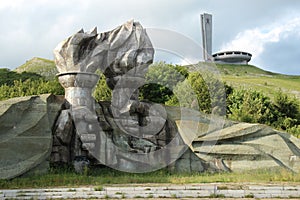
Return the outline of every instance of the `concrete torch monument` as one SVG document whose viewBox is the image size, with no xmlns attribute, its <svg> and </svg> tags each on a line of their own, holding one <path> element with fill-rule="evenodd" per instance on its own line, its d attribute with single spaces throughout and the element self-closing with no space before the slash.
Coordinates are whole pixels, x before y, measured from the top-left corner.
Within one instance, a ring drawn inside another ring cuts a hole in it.
<svg viewBox="0 0 300 200">
<path fill-rule="evenodd" d="M 90 32 L 79 31 L 58 45 L 54 51 L 56 64 L 59 72 L 58 77 L 60 83 L 65 89 L 65 96 L 45 95 L 16 98 L 0 102 L 0 179 L 10 179 L 28 173 L 46 172 L 50 164 L 56 165 L 65 164 L 73 165 L 76 171 L 82 172 L 83 168 L 92 165 L 105 165 L 115 169 L 130 172 L 147 172 L 166 167 L 170 170 L 189 172 L 220 171 L 239 171 L 263 168 L 284 168 L 296 172 L 300 172 L 300 140 L 286 133 L 280 132 L 264 125 L 224 121 L 222 128 L 210 128 L 210 124 L 217 123 L 210 116 L 195 110 L 177 107 L 171 107 L 149 102 L 142 102 L 138 100 L 138 87 L 145 83 L 144 76 L 153 60 L 154 50 L 145 29 L 137 22 L 130 21 L 106 33 L 97 33 L 96 29 Z M 98 80 L 95 70 L 99 70 L 107 77 L 107 83 L 113 92 L 111 102 L 95 102 L 91 94 Z"/>
</svg>

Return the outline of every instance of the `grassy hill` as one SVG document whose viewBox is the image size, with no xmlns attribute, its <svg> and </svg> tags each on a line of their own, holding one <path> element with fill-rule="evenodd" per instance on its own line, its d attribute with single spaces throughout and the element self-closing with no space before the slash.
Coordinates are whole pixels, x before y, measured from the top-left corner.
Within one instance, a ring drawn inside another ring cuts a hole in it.
<svg viewBox="0 0 300 200">
<path fill-rule="evenodd" d="M 35 57 L 33 58 L 17 68 L 14 71 L 21 73 L 26 71 L 27 72 L 35 73 L 40 75 L 46 77 L 46 79 L 53 79 L 58 72 L 55 66 L 55 65 L 54 61 Z"/>
<path fill-rule="evenodd" d="M 296 97 L 300 100 L 300 76 L 296 76 L 286 75 L 275 73 L 263 70 L 255 66 L 249 65 L 241 65 L 219 64 L 213 64 L 213 67 L 216 67 L 220 74 L 223 80 L 229 85 L 235 88 L 239 88 L 254 89 L 262 92 L 272 98 L 275 93 L 280 89 L 284 92 Z M 41 58 L 37 58 L 35 57 L 25 63 L 16 69 L 14 70 L 20 73 L 25 71 L 40 74 L 38 75 L 44 76 L 48 79 L 53 79 L 58 72 L 53 61 Z M 196 68 L 202 68 L 211 64 L 201 62 L 195 65 L 186 66 L 192 71 L 196 70 Z"/>
<path fill-rule="evenodd" d="M 229 73 L 222 76 L 225 82 L 235 88 L 241 88 L 239 87 L 247 88 L 251 88 L 256 90 L 261 91 L 271 97 L 279 90 L 281 90 L 285 93 L 287 93 L 300 99 L 300 76 L 295 76 L 278 74 L 269 72 L 268 71 L 264 71 L 253 66 L 245 66 L 218 66 L 218 68 L 229 69 L 235 67 L 239 68 L 235 70 L 232 70 L 236 73 Z"/>
<path fill-rule="evenodd" d="M 190 71 L 198 70 L 195 68 L 202 68 L 206 66 L 206 65 L 216 67 L 220 74 L 223 80 L 229 85 L 235 88 L 256 89 L 254 90 L 260 91 L 272 98 L 275 93 L 281 90 L 285 93 L 287 93 L 292 96 L 296 96 L 300 100 L 300 76 L 296 76 L 280 74 L 267 71 L 261 69 L 255 66 L 249 65 L 241 65 L 221 64 L 217 64 L 197 63 L 199 64 L 187 66 Z"/>
</svg>

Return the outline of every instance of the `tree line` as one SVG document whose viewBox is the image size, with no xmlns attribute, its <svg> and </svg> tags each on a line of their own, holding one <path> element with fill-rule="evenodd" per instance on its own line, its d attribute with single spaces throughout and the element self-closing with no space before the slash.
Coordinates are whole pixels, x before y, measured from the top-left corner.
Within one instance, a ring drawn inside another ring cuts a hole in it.
<svg viewBox="0 0 300 200">
<path fill-rule="evenodd" d="M 183 66 L 167 64 L 163 62 L 152 64 L 145 77 L 146 81 L 145 85 L 139 88 L 140 94 L 140 100 L 149 101 L 174 106 L 181 106 L 195 109 L 208 114 L 212 113 L 226 114 L 227 118 L 233 120 L 243 122 L 265 124 L 277 129 L 286 131 L 300 138 L 300 101 L 295 97 L 290 96 L 279 89 L 277 93 L 272 99 L 259 91 L 248 89 L 235 89 L 220 80 L 215 74 L 205 71 L 196 71 L 190 72 Z M 1 68 L 0 73 L 1 80 L 0 85 L 0 100 L 16 97 L 49 93 L 60 95 L 64 94 L 64 90 L 59 83 L 57 79 L 52 80 L 48 80 L 36 74 L 30 73 L 24 73 L 20 74 Z M 106 84 L 106 77 L 100 72 L 96 72 L 101 76 L 93 94 L 96 101 L 105 100 L 111 100 L 111 91 Z"/>
</svg>

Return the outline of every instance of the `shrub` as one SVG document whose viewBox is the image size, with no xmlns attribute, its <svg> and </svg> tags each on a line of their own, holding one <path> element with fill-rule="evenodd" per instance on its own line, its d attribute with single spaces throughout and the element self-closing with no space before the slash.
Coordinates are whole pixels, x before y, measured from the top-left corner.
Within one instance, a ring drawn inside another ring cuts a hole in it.
<svg viewBox="0 0 300 200">
<path fill-rule="evenodd" d="M 158 62 L 160 63 L 155 63 L 150 66 L 145 76 L 146 84 L 140 88 L 140 99 L 143 100 L 147 99 L 147 100 L 158 103 L 164 103 L 172 99 L 173 95 L 173 91 L 178 83 L 182 82 L 188 75 L 187 69 L 183 67 L 178 65 L 174 66 L 170 64 L 167 64 L 163 62 Z"/>
<path fill-rule="evenodd" d="M 112 96 L 112 92 L 110 88 L 107 86 L 106 81 L 106 77 L 99 71 L 95 72 L 100 76 L 99 79 L 99 80 L 95 88 L 93 93 L 93 97 L 98 101 L 102 100 L 103 101 L 110 101 Z"/>
<path fill-rule="evenodd" d="M 234 90 L 232 94 L 228 98 L 228 107 L 227 114 L 230 119 L 245 122 L 252 123 L 256 123 L 271 124 L 275 121 L 274 110 L 270 98 L 266 97 L 261 93 L 254 90 Z"/>
<path fill-rule="evenodd" d="M 177 84 L 174 90 L 175 96 L 172 97 L 166 104 L 170 105 L 174 105 L 196 109 L 206 113 L 211 113 L 213 109 L 215 113 L 220 114 L 225 113 L 226 109 L 225 102 L 226 96 L 226 92 L 231 92 L 229 86 L 225 87 L 223 83 L 219 80 L 212 74 L 206 72 L 206 73 L 197 72 L 193 72 L 189 74 L 187 79 Z"/>
</svg>

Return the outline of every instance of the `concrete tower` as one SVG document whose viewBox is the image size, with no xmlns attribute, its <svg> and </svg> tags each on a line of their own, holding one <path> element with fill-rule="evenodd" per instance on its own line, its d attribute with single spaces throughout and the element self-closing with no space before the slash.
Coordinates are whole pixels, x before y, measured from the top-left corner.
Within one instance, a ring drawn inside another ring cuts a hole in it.
<svg viewBox="0 0 300 200">
<path fill-rule="evenodd" d="M 202 41 L 203 53 L 203 57 L 204 61 L 211 61 L 212 49 L 212 16 L 211 14 L 203 13 L 205 14 L 201 14 L 201 18 L 202 36 Z"/>
</svg>

